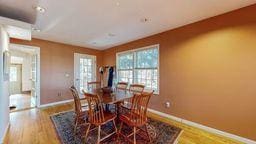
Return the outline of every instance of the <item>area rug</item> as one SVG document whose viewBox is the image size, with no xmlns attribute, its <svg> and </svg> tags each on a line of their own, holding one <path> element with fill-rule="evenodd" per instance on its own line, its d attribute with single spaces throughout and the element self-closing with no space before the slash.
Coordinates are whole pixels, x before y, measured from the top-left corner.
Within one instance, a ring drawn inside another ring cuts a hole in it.
<svg viewBox="0 0 256 144">
<path fill-rule="evenodd" d="M 94 144 L 96 143 L 97 135 L 97 129 L 94 131 L 90 132 L 90 133 L 85 143 L 85 141 L 84 136 L 86 128 L 86 126 L 82 127 L 78 130 L 78 134 L 74 134 L 74 117 L 75 115 L 73 111 L 67 111 L 69 112 L 64 112 L 52 115 L 51 119 L 55 127 L 57 133 L 62 144 L 80 144 L 84 143 L 89 144 Z M 182 129 L 176 127 L 156 120 L 149 118 L 148 121 L 149 125 L 147 127 L 148 130 L 152 141 L 151 143 L 158 144 L 172 144 L 177 143 L 177 140 L 182 131 Z M 125 144 L 128 142 L 121 138 L 117 139 L 115 135 L 111 137 L 102 142 L 104 144 L 113 144 L 118 143 Z M 145 134 L 142 130 L 140 135 L 140 132 L 137 136 L 136 134 L 137 142 L 138 143 L 142 143 L 144 144 L 149 143 L 145 138 Z M 102 127 L 103 131 L 107 133 L 111 133 L 113 129 L 112 124 L 113 123 L 109 123 Z M 124 125 L 122 131 L 127 134 L 131 132 L 131 128 L 128 128 L 130 127 Z"/>
</svg>

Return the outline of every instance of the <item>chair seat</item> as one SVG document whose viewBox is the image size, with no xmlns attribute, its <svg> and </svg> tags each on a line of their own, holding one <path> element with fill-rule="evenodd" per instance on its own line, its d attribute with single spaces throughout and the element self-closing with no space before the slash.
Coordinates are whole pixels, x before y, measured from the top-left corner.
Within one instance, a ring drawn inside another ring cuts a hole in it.
<svg viewBox="0 0 256 144">
<path fill-rule="evenodd" d="M 103 112 L 104 118 L 104 119 L 97 121 L 92 122 L 93 124 L 97 126 L 100 125 L 104 124 L 110 121 L 111 121 L 117 117 L 116 114 L 109 112 L 105 111 Z M 94 114 L 97 115 L 97 113 Z"/>
<path fill-rule="evenodd" d="M 144 125 L 147 121 L 147 119 L 146 116 L 144 121 L 140 121 L 140 117 L 141 119 L 140 115 L 137 114 L 133 112 L 129 112 L 124 114 L 123 113 L 120 117 L 120 120 L 127 124 L 131 126 L 137 126 Z"/>
<path fill-rule="evenodd" d="M 116 114 L 109 112 L 104 111 L 104 115 L 105 121 L 107 121 L 112 120 L 116 118 Z"/>
</svg>

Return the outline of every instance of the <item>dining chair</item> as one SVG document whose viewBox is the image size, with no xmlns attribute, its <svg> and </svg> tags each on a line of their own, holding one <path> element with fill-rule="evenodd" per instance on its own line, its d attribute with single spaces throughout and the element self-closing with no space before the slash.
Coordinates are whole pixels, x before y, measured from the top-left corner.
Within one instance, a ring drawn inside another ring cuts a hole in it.
<svg viewBox="0 0 256 144">
<path fill-rule="evenodd" d="M 150 99 L 153 94 L 153 92 L 144 92 L 141 94 L 134 94 L 136 95 L 133 100 L 131 108 L 127 113 L 121 115 L 120 117 L 121 123 L 120 128 L 118 133 L 118 137 L 120 135 L 122 136 L 128 141 L 132 143 L 136 144 L 136 134 L 141 130 L 145 132 L 148 138 L 148 141 L 151 142 L 151 139 L 148 132 L 147 127 L 148 123 L 147 122 L 147 112 L 148 104 Z M 132 128 L 132 131 L 129 135 L 122 133 L 122 128 L 124 123 L 125 124 L 129 127 Z M 133 142 L 131 139 L 130 141 L 130 137 L 133 136 Z M 142 128 L 144 127 L 145 129 Z"/>
<path fill-rule="evenodd" d="M 116 86 L 116 90 L 127 90 L 128 84 L 127 82 L 118 82 Z"/>
<path fill-rule="evenodd" d="M 82 106 L 81 101 L 86 100 L 86 98 L 81 98 L 80 99 L 79 94 L 77 90 L 74 86 L 71 86 L 70 88 L 74 101 L 75 116 L 74 125 L 75 123 L 74 131 L 75 135 L 77 131 L 77 128 L 81 126 L 82 125 L 87 124 L 87 121 L 86 120 L 88 115 L 88 111 L 89 109 L 88 104 L 83 105 Z"/>
<path fill-rule="evenodd" d="M 98 144 L 102 141 L 111 136 L 117 133 L 117 130 L 115 122 L 116 115 L 112 113 L 105 111 L 104 112 L 103 106 L 98 95 L 84 92 L 84 94 L 88 101 L 89 109 L 88 113 L 89 115 L 88 119 L 89 125 L 86 131 L 85 140 L 87 140 L 88 135 L 90 131 L 94 130 L 96 128 L 98 128 L 98 132 L 97 143 Z M 108 134 L 101 130 L 102 126 L 108 123 L 108 122 L 112 122 L 114 127 L 114 131 L 112 133 Z M 102 138 L 101 137 L 101 131 L 102 133 L 107 135 Z M 96 126 L 94 129 L 91 129 L 92 125 Z"/>
<path fill-rule="evenodd" d="M 91 81 L 93 82 L 88 82 L 87 84 L 87 88 L 88 90 L 93 89 L 97 89 L 101 87 L 101 82 L 97 81 Z"/>
<path fill-rule="evenodd" d="M 129 88 L 129 91 L 136 94 L 141 94 L 144 90 L 145 86 L 141 84 L 131 84 Z M 133 96 L 132 98 L 125 100 L 123 104 L 122 105 L 121 104 L 122 108 L 126 109 L 130 109 L 131 107 L 132 102 L 134 98 Z"/>
<path fill-rule="evenodd" d="M 116 85 L 116 91 L 127 91 L 128 83 L 126 82 L 118 82 Z M 120 106 L 119 104 L 117 109 L 117 105 L 114 105 L 113 111 L 114 110 L 117 114 L 118 112 L 118 110 L 124 102 L 120 102 Z"/>
<path fill-rule="evenodd" d="M 132 92 L 141 94 L 144 90 L 145 86 L 141 84 L 131 84 L 129 88 L 129 91 Z"/>
</svg>

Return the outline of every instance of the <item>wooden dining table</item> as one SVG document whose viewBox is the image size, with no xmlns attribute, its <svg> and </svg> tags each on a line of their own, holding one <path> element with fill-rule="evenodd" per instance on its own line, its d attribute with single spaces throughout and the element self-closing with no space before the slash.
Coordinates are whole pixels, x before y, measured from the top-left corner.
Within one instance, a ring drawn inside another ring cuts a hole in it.
<svg viewBox="0 0 256 144">
<path fill-rule="evenodd" d="M 117 116 L 118 118 L 120 114 L 120 110 L 121 104 L 122 103 L 126 100 L 132 98 L 134 95 L 134 93 L 129 91 L 130 90 L 113 90 L 113 92 L 109 93 L 104 93 L 102 89 L 100 88 L 96 89 L 90 89 L 85 91 L 85 92 L 98 95 L 101 100 L 102 103 L 105 104 L 106 104 L 106 110 L 109 111 L 110 111 L 109 109 L 109 105 L 111 104 L 115 104 L 117 109 L 116 112 L 117 110 Z"/>
</svg>

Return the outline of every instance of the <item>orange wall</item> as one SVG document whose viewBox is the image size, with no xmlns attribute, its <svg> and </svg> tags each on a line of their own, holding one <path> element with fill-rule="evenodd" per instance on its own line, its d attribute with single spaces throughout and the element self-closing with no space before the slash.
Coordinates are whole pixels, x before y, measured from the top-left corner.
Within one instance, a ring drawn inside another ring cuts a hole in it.
<svg viewBox="0 0 256 144">
<path fill-rule="evenodd" d="M 97 65 L 100 66 L 102 65 L 102 52 L 97 50 L 74 46 L 58 43 L 47 41 L 36 39 L 31 40 L 33 41 L 24 41 L 15 39 L 11 39 L 11 43 L 21 44 L 26 45 L 36 46 L 40 47 L 40 59 L 41 91 L 41 104 L 45 104 L 69 99 L 73 98 L 69 90 L 69 87 L 74 84 L 74 53 L 80 53 L 93 55 L 97 55 Z M 65 77 L 66 72 L 71 77 Z M 61 96 L 57 96 L 60 91 L 62 94 Z"/>
<path fill-rule="evenodd" d="M 116 62 L 115 57 L 116 52 L 142 47 L 155 44 L 160 44 L 160 95 L 155 96 L 151 99 L 150 108 L 211 127 L 255 140 L 256 140 L 256 53 L 256 5 L 229 13 L 162 33 L 109 49 L 104 51 L 103 56 L 103 65 L 115 65 Z M 167 100 L 171 102 L 171 108 L 165 108 L 164 104 Z"/>
</svg>

